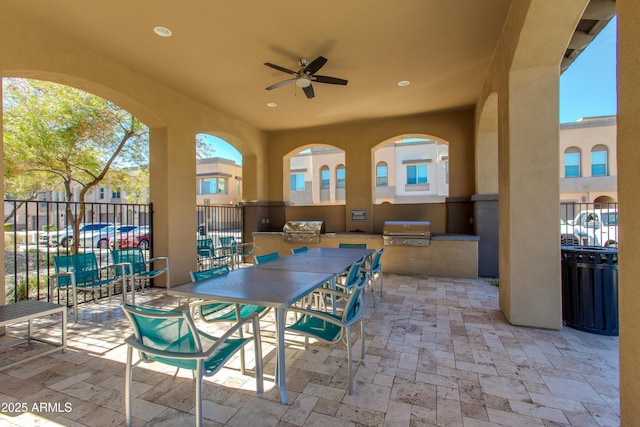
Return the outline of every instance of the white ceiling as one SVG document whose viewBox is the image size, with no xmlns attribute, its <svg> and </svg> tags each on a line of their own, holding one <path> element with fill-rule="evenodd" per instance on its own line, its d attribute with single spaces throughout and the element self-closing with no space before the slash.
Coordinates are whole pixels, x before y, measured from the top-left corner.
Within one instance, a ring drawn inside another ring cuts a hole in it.
<svg viewBox="0 0 640 427">
<path fill-rule="evenodd" d="M 511 0 L 327 0 L 317 3 L 253 0 L 92 0 L 84 1 L 2 0 L 2 7 L 5 12 L 79 44 L 132 70 L 262 130 L 269 131 L 325 125 L 356 120 L 461 108 L 475 103 L 508 11 Z M 269 91 L 264 88 L 291 76 L 262 64 L 267 61 L 296 71 L 299 58 L 315 59 L 320 54 L 329 60 L 318 73 L 349 80 L 348 86 L 314 83 L 315 98 L 307 99 L 301 89 L 291 84 Z M 152 32 L 155 26 L 165 26 L 174 33 L 171 38 L 161 38 Z M 411 81 L 407 88 L 396 85 L 401 80 Z M 269 102 L 278 103 L 276 108 L 267 108 Z"/>
</svg>

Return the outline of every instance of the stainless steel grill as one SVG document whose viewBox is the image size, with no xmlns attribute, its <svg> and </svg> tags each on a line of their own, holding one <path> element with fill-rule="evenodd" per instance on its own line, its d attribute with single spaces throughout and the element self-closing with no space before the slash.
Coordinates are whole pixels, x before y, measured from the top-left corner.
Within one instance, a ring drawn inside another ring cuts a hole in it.
<svg viewBox="0 0 640 427">
<path fill-rule="evenodd" d="M 320 243 L 320 235 L 325 232 L 325 225 L 324 221 L 288 221 L 283 228 L 283 237 L 285 242 L 295 242 L 316 243 Z"/>
<path fill-rule="evenodd" d="M 384 245 L 393 246 L 429 246 L 431 234 L 429 221 L 386 221 L 384 224 L 383 235 Z"/>
</svg>

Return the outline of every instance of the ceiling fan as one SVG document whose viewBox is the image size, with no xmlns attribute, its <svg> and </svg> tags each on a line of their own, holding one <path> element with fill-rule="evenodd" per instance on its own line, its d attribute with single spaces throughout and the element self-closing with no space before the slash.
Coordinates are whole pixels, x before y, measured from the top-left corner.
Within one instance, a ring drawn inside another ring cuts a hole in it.
<svg viewBox="0 0 640 427">
<path fill-rule="evenodd" d="M 321 55 L 309 63 L 306 59 L 300 59 L 299 64 L 300 68 L 297 72 L 271 63 L 265 63 L 263 64 L 275 69 L 296 76 L 271 85 L 265 89 L 270 90 L 283 86 L 292 82 L 295 82 L 297 86 L 302 88 L 306 96 L 310 99 L 314 97 L 314 90 L 311 82 L 334 84 L 337 85 L 347 85 L 348 81 L 340 78 L 319 75 L 315 75 L 325 64 L 328 60 Z"/>
</svg>

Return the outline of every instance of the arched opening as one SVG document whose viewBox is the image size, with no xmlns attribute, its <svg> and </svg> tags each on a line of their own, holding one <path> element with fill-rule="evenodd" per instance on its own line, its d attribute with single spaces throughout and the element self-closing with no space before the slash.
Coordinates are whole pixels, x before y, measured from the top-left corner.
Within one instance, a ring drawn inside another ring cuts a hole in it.
<svg viewBox="0 0 640 427">
<path fill-rule="evenodd" d="M 330 146 L 320 146 L 316 145 L 306 147 L 285 157 L 283 162 L 284 176 L 289 176 L 288 182 L 284 183 L 284 191 L 285 199 L 289 204 L 297 206 L 332 205 L 344 205 L 346 197 L 346 174 L 345 155 L 344 151 Z"/>
<path fill-rule="evenodd" d="M 196 205 L 237 205 L 242 199 L 242 154 L 224 139 L 215 136 L 201 133 L 196 136 Z"/>
<path fill-rule="evenodd" d="M 449 166 L 448 143 L 442 139 L 427 135 L 404 135 L 383 142 L 373 149 L 372 170 L 376 174 L 373 178 L 373 196 L 374 204 L 390 203 L 395 204 L 438 203 L 444 202 L 449 193 Z"/>
</svg>

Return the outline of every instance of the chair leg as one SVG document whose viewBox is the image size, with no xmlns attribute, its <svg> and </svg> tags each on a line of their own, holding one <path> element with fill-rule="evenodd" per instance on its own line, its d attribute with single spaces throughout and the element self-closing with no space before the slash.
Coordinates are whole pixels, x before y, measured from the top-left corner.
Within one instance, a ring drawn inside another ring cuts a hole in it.
<svg viewBox="0 0 640 427">
<path fill-rule="evenodd" d="M 372 274 L 369 279 L 371 285 L 373 300 L 373 308 L 376 308 L 376 294 L 375 296 L 376 290 L 376 283 L 375 274 Z"/>
<path fill-rule="evenodd" d="M 364 319 L 362 316 L 360 319 L 361 339 L 362 343 L 361 350 L 361 360 L 364 361 L 365 357 L 365 336 L 364 323 Z"/>
<path fill-rule="evenodd" d="M 131 399 L 132 375 L 132 356 L 133 350 L 131 346 L 127 345 L 127 356 L 125 378 L 125 408 L 126 426 L 131 427 L 132 425 L 132 416 L 131 409 L 132 404 Z"/>
<path fill-rule="evenodd" d="M 257 315 L 252 321 L 253 327 L 254 346 L 255 358 L 255 366 L 256 386 L 257 394 L 263 394 L 264 390 L 263 381 L 263 364 L 261 342 L 261 338 L 259 324 L 259 319 Z"/>
<path fill-rule="evenodd" d="M 202 427 L 202 399 L 203 377 L 203 367 L 204 363 L 201 359 L 197 363 L 196 393 L 196 400 L 195 404 L 196 414 L 196 427 Z"/>
<path fill-rule="evenodd" d="M 245 346 L 243 346 L 240 350 L 241 373 L 244 376 L 246 372 L 245 355 Z M 244 338 L 244 334 L 242 328 L 239 329 L 239 334 L 240 338 Z"/>
<path fill-rule="evenodd" d="M 351 334 L 351 328 L 352 327 L 348 326 L 346 332 L 347 356 L 348 360 L 349 380 L 349 395 L 354 395 L 354 382 L 353 365 L 352 344 L 351 339 L 352 341 Z"/>
<path fill-rule="evenodd" d="M 77 291 L 74 287 L 72 294 L 73 301 L 74 321 L 76 324 L 78 321 L 78 304 Z"/>
</svg>

